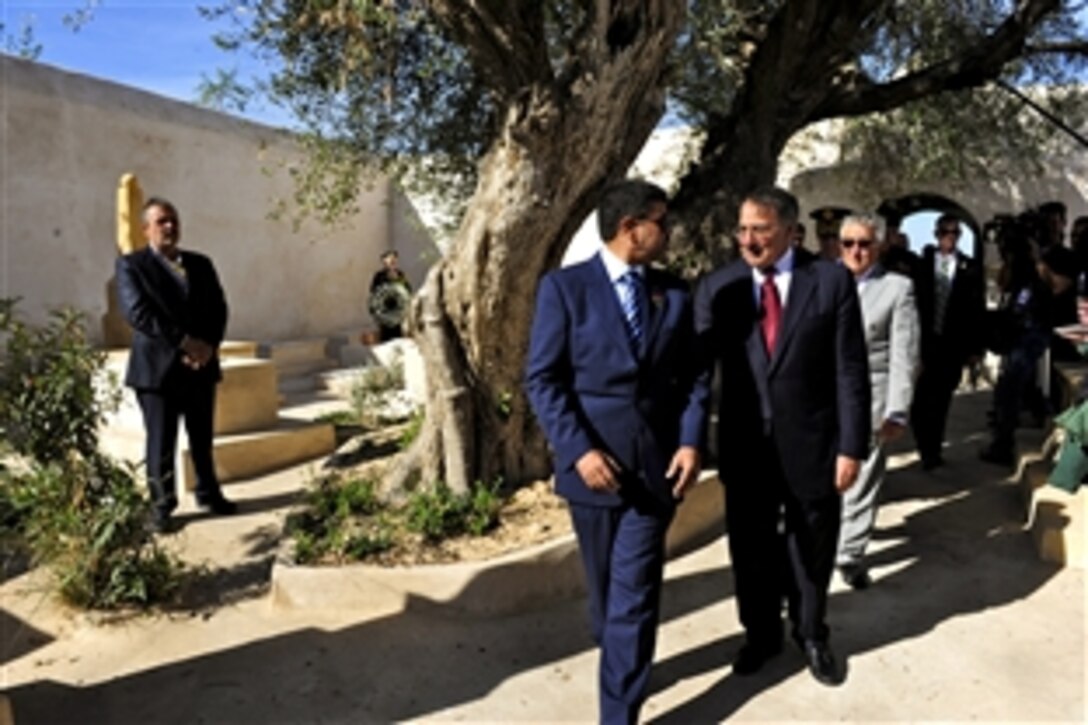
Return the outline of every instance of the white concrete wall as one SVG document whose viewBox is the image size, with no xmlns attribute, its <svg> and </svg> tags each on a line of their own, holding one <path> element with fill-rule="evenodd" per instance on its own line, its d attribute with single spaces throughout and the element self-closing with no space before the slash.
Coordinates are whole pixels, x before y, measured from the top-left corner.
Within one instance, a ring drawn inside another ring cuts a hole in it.
<svg viewBox="0 0 1088 725">
<path fill-rule="evenodd" d="M 41 320 L 48 309 L 65 303 L 88 312 L 95 340 L 101 340 L 100 317 L 107 311 L 107 289 L 116 256 L 115 196 L 121 174 L 135 173 L 146 195 L 166 196 L 178 206 L 182 222 L 182 245 L 211 255 L 217 266 L 232 310 L 227 336 L 237 339 L 283 340 L 372 328 L 366 307 L 370 276 L 379 268 L 381 250 L 396 246 L 415 285 L 423 280 L 423 260 L 436 258 L 426 235 L 393 235 L 396 206 L 384 181 L 360 192 L 358 213 L 334 230 L 309 223 L 296 233 L 289 221 L 268 218 L 276 199 L 290 198 L 294 186 L 281 162 L 302 158 L 287 133 L 134 89 L 0 55 L 0 296 L 22 296 L 21 310 L 33 320 Z"/>
</svg>

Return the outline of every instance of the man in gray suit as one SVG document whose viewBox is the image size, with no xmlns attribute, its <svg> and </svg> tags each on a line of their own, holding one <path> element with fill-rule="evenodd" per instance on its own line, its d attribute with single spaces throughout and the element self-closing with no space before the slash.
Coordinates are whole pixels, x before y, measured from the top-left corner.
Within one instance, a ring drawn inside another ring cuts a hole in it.
<svg viewBox="0 0 1088 725">
<path fill-rule="evenodd" d="M 879 496 L 886 469 L 885 444 L 902 436 L 905 432 L 918 368 L 920 331 L 912 281 L 903 275 L 885 270 L 878 260 L 882 249 L 883 225 L 876 217 L 852 215 L 845 218 L 840 227 L 839 244 L 843 263 L 857 281 L 868 357 L 871 390 L 873 439 L 871 452 L 863 465 L 856 484 L 843 493 L 842 523 L 836 561 L 843 579 L 854 589 L 865 589 L 871 581 L 863 558 L 874 524 Z"/>
</svg>

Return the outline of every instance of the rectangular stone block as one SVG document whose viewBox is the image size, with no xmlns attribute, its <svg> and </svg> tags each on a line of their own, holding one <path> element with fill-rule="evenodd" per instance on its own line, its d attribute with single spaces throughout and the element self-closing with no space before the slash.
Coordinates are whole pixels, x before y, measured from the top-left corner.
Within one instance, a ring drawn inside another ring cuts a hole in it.
<svg viewBox="0 0 1088 725">
<path fill-rule="evenodd" d="M 1045 561 L 1083 569 L 1088 565 L 1088 552 L 1085 541 L 1088 524 L 1088 489 L 1082 486 L 1072 494 L 1052 486 L 1047 485 L 1039 488 L 1034 493 L 1031 513 L 1030 528 L 1039 556 Z"/>
<path fill-rule="evenodd" d="M 292 421 L 282 421 L 277 428 L 263 432 L 219 437 L 215 438 L 213 453 L 217 477 L 223 483 L 258 476 L 327 455 L 336 448 L 334 425 L 327 423 L 308 423 L 302 424 Z M 185 490 L 191 491 L 195 488 L 196 478 L 187 442 L 180 451 L 178 471 Z"/>
<path fill-rule="evenodd" d="M 277 385 L 278 377 L 276 366 L 269 361 L 250 358 L 223 358 L 221 362 L 223 378 L 218 387 L 217 392 L 214 430 L 217 435 L 223 435 L 256 431 L 273 427 L 277 424 L 279 400 Z"/>
</svg>

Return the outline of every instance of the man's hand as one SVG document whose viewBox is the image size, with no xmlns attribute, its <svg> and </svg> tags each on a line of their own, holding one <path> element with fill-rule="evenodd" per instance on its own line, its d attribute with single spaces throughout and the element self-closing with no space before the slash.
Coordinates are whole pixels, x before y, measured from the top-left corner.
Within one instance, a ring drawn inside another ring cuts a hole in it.
<svg viewBox="0 0 1088 725">
<path fill-rule="evenodd" d="M 860 460 L 844 455 L 838 455 L 836 461 L 836 476 L 835 485 L 838 492 L 843 493 L 847 490 L 855 483 L 860 470 Z"/>
<path fill-rule="evenodd" d="M 676 479 L 672 489 L 672 494 L 675 499 L 681 499 L 686 491 L 696 482 L 701 468 L 701 459 L 697 449 L 690 446 L 682 446 L 676 451 L 665 474 L 667 479 Z"/>
<path fill-rule="evenodd" d="M 206 365 L 214 355 L 215 351 L 213 347 L 206 342 L 197 338 L 186 336 L 182 340 L 181 347 L 183 354 L 183 362 L 190 367 L 194 369 L 198 369 Z"/>
<path fill-rule="evenodd" d="M 889 419 L 885 419 L 882 424 L 880 429 L 877 434 L 878 441 L 882 443 L 891 442 L 899 439 L 904 435 L 906 428 L 902 423 Z"/>
<path fill-rule="evenodd" d="M 592 449 L 579 458 L 575 465 L 576 470 L 590 489 L 599 492 L 618 492 L 619 486 L 618 474 L 620 469 L 619 465 L 607 454 L 597 449 Z"/>
</svg>

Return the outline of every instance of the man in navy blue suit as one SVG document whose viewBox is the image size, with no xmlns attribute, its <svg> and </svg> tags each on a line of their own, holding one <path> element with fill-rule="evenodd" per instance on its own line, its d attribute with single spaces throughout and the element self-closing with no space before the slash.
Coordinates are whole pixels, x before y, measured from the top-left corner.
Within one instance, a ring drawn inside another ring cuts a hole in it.
<svg viewBox="0 0 1088 725">
<path fill-rule="evenodd" d="M 160 532 L 169 530 L 171 513 L 177 506 L 174 459 L 180 417 L 184 418 L 197 480 L 195 491 L 198 506 L 221 516 L 235 513 L 236 505 L 223 496 L 214 468 L 212 453 L 215 392 L 221 375 L 217 351 L 227 326 L 227 307 L 224 294 L 211 260 L 197 252 L 179 250 L 180 222 L 175 206 L 162 198 L 150 198 L 143 208 L 144 231 L 149 243 L 144 249 L 120 257 L 115 265 L 120 307 L 134 331 L 125 383 L 135 389 L 145 422 L 147 479 L 154 509 L 153 527 Z"/>
<path fill-rule="evenodd" d="M 691 303 L 686 283 L 648 265 L 663 254 L 668 238 L 665 191 L 644 181 L 625 181 L 605 190 L 598 211 L 599 231 L 605 243 L 601 252 L 587 261 L 546 275 L 539 284 L 526 373 L 528 397 L 554 451 L 556 491 L 568 501 L 586 572 L 593 637 L 600 647 L 599 685 L 600 719 L 608 723 L 634 723 L 646 694 L 656 638 L 666 532 L 678 501 L 698 476 L 705 428 L 708 379 L 695 352 Z"/>
<path fill-rule="evenodd" d="M 870 432 L 870 392 L 867 357 L 856 286 L 846 268 L 793 249 L 790 242 L 798 215 L 797 199 L 784 190 L 769 187 L 749 194 L 742 204 L 735 238 L 742 258 L 710 274 L 700 283 L 695 300 L 695 323 L 703 348 L 717 361 L 722 379 L 718 425 L 719 474 L 726 492 L 726 519 L 739 615 L 747 637 L 732 667 L 738 676 L 754 673 L 783 648 L 782 603 L 785 598 L 793 626 L 792 635 L 802 649 L 814 678 L 826 684 L 839 684 L 843 675 L 829 647 L 825 620 L 827 592 L 834 564 L 841 513 L 840 494 L 852 485 L 867 454 Z"/>
</svg>

